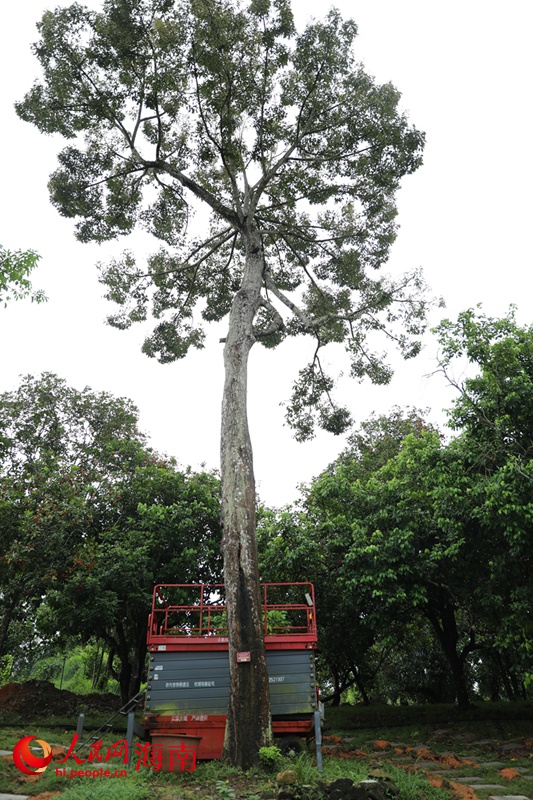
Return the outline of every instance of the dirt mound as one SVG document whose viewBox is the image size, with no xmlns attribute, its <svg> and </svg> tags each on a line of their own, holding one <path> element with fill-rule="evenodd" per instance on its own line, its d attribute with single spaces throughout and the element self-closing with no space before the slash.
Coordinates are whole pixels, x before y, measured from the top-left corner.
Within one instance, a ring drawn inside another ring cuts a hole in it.
<svg viewBox="0 0 533 800">
<path fill-rule="evenodd" d="M 31 680 L 24 683 L 11 683 L 0 688 L 0 711 L 6 711 L 14 714 L 18 714 L 25 719 L 34 719 L 52 716 L 77 716 L 81 711 L 97 713 L 112 713 L 120 708 L 121 704 L 120 698 L 113 694 L 98 694 L 78 695 L 66 690 L 57 689 L 50 682 L 38 680 Z"/>
</svg>

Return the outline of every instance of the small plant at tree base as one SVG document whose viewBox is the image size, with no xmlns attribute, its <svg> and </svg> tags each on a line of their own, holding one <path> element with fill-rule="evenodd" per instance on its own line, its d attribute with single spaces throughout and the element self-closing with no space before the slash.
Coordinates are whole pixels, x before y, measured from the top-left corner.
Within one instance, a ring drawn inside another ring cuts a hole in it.
<svg viewBox="0 0 533 800">
<path fill-rule="evenodd" d="M 317 776 L 317 770 L 313 763 L 312 759 L 308 753 L 300 753 L 294 763 L 293 768 L 298 777 L 298 782 L 301 784 L 308 785 L 314 783 Z"/>
<path fill-rule="evenodd" d="M 216 789 L 218 796 L 224 800 L 235 800 L 236 796 L 235 791 L 228 781 L 216 780 Z"/>
<path fill-rule="evenodd" d="M 264 769 L 271 770 L 275 769 L 282 761 L 282 754 L 279 748 L 275 746 L 269 746 L 259 748 L 259 762 Z"/>
</svg>

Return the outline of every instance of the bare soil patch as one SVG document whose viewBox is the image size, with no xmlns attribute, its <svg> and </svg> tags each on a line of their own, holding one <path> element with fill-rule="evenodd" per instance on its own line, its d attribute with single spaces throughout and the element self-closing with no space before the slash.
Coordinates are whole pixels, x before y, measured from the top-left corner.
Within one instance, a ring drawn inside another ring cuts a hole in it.
<svg viewBox="0 0 533 800">
<path fill-rule="evenodd" d="M 27 720 L 53 716 L 69 716 L 74 717 L 81 711 L 90 711 L 96 713 L 112 713 L 120 708 L 121 702 L 119 697 L 111 693 L 103 694 L 96 693 L 84 695 L 78 695 L 66 690 L 60 690 L 47 681 L 31 680 L 23 683 L 13 683 L 7 684 L 0 688 L 0 710 L 15 714 Z"/>
</svg>

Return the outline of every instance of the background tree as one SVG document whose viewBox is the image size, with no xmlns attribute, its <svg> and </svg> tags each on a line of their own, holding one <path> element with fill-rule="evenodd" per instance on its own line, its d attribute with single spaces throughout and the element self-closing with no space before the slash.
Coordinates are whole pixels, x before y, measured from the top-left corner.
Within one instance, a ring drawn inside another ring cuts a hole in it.
<svg viewBox="0 0 533 800">
<path fill-rule="evenodd" d="M 449 382 L 460 392 L 449 413 L 450 427 L 467 435 L 472 451 L 484 471 L 492 471 L 503 464 L 514 462 L 517 470 L 529 464 L 533 455 L 533 326 L 518 326 L 515 317 L 515 308 L 511 307 L 505 318 L 494 319 L 472 309 L 459 314 L 457 321 L 444 320 L 434 329 L 441 349 L 439 364 Z M 476 373 L 459 382 L 453 378 L 453 368 L 457 360 L 465 359 L 476 368 Z"/>
<path fill-rule="evenodd" d="M 440 366 L 460 392 L 450 412 L 451 426 L 460 431 L 464 447 L 468 448 L 470 460 L 479 473 L 478 518 L 492 546 L 491 559 L 492 593 L 490 603 L 496 619 L 492 658 L 501 669 L 507 695 L 515 693 L 520 682 L 512 679 L 512 674 L 521 671 L 515 661 L 518 655 L 522 670 L 529 667 L 533 635 L 531 612 L 533 600 L 531 580 L 533 541 L 531 490 L 533 477 L 533 325 L 519 326 L 515 318 L 515 310 L 512 306 L 505 318 L 493 319 L 471 309 L 460 314 L 455 322 L 446 319 L 435 329 L 441 348 Z M 452 370 L 458 358 L 466 358 L 476 371 L 460 384 L 452 378 Z"/>
<path fill-rule="evenodd" d="M 254 342 L 273 347 L 290 334 L 314 338 L 312 361 L 298 375 L 287 416 L 299 439 L 312 435 L 315 422 L 336 434 L 346 429 L 350 414 L 331 399 L 333 380 L 323 370 L 319 352 L 326 344 L 346 342 L 353 376 L 386 383 L 391 373 L 380 354 L 372 351 L 367 334 L 381 332 L 397 343 L 405 358 L 417 354 L 426 306 L 417 274 L 392 281 L 378 274 L 395 238 L 395 194 L 402 178 L 420 165 L 423 138 L 398 110 L 399 93 L 389 84 L 378 86 L 357 63 L 352 47 L 357 28 L 334 11 L 297 34 L 287 0 L 240 3 L 229 0 L 138 0 L 106 0 L 100 14 L 77 5 L 45 13 L 39 27 L 41 39 L 34 49 L 45 76 L 17 107 L 19 115 L 46 133 L 58 132 L 74 142 L 59 154 L 60 167 L 50 180 L 51 198 L 62 214 L 75 219 L 78 239 L 102 241 L 130 232 L 139 222 L 166 244 L 140 268 L 130 252 L 102 270 L 109 297 L 123 307 L 111 322 L 123 328 L 151 313 L 158 321 L 143 350 L 165 362 L 184 356 L 190 346 L 201 347 L 205 338 L 199 320 L 229 319 L 224 351 L 225 377 L 222 408 L 221 459 L 224 572 L 228 618 L 231 683 L 225 756 L 244 769 L 256 760 L 259 747 L 271 741 L 268 682 L 261 624 L 255 527 L 255 487 L 246 406 L 247 362 Z M 197 237 L 188 225 L 195 200 L 211 212 L 209 232 Z M 236 654 L 240 649 L 252 652 L 251 664 L 237 666 Z"/>
<path fill-rule="evenodd" d="M 343 692 L 350 686 L 356 687 L 363 702 L 368 703 L 372 692 L 384 683 L 379 677 L 390 658 L 391 648 L 401 646 L 399 632 L 405 624 L 405 616 L 400 609 L 386 608 L 386 614 L 380 599 L 363 592 L 346 580 L 345 558 L 353 544 L 353 522 L 365 512 L 365 505 L 357 505 L 356 495 L 376 473 L 400 452 L 404 440 L 409 433 L 418 437 L 432 429 L 421 410 L 394 407 L 389 414 L 371 417 L 359 425 L 348 437 L 348 448 L 305 490 L 302 505 L 307 534 L 320 542 L 324 553 L 325 568 L 318 594 L 324 604 L 318 609 L 321 622 L 320 648 L 333 680 L 332 702 L 339 703 Z"/>
<path fill-rule="evenodd" d="M 378 602 L 378 613 L 404 614 L 406 621 L 419 614 L 428 620 L 448 662 L 453 676 L 458 704 L 466 708 L 469 699 L 466 665 L 471 652 L 478 646 L 472 606 L 487 577 L 487 562 L 476 553 L 481 540 L 479 528 L 469 516 L 466 499 L 469 479 L 461 459 L 450 448 L 442 449 L 439 435 L 431 430 L 418 437 L 410 435 L 404 442 L 399 454 L 367 481 L 352 484 L 352 541 L 343 563 L 347 585 Z"/>
<path fill-rule="evenodd" d="M 383 654 L 373 687 L 377 699 L 385 702 L 406 704 L 453 703 L 456 695 L 455 686 L 448 662 L 429 622 L 422 617 L 411 613 L 399 616 L 392 624 L 377 632 L 376 639 L 381 645 Z M 467 678 L 470 687 L 473 680 L 473 671 L 468 669 Z"/>
<path fill-rule="evenodd" d="M 34 270 L 40 258 L 38 254 L 31 250 L 25 251 L 10 251 L 0 244 L 0 303 L 6 304 L 12 300 L 16 300 L 28 297 L 33 301 L 39 303 L 47 299 L 41 290 L 34 291 L 28 276 Z"/>
<path fill-rule="evenodd" d="M 134 473 L 135 466 L 150 457 L 143 448 L 144 438 L 137 428 L 137 410 L 131 402 L 105 393 L 96 393 L 87 388 L 81 391 L 68 387 L 65 381 L 49 372 L 37 378 L 26 376 L 17 390 L 0 395 L 0 573 L 2 578 L 0 638 L 0 656 L 5 649 L 9 627 L 16 618 L 33 613 L 50 584 L 51 572 L 64 572 L 64 563 L 75 548 L 91 532 L 91 527 L 99 525 L 96 500 L 105 487 Z"/>
<path fill-rule="evenodd" d="M 265 581 L 308 581 L 314 583 L 319 647 L 317 654 L 317 670 L 323 694 L 327 695 L 332 691 L 335 705 L 339 704 L 342 691 L 355 682 L 353 671 L 355 664 L 360 664 L 369 645 L 358 626 L 360 618 L 350 602 L 351 596 L 344 592 L 340 593 L 335 578 L 336 557 L 330 558 L 334 547 L 333 537 L 316 534 L 316 530 L 300 502 L 293 506 L 278 510 L 261 509 L 258 525 L 258 542 L 261 579 Z M 349 623 L 350 636 L 346 638 L 347 623 Z M 361 684 L 362 693 L 365 697 L 365 689 Z"/>
<path fill-rule="evenodd" d="M 137 467 L 134 475 L 118 481 L 99 494 L 95 515 L 99 523 L 69 554 L 69 562 L 61 576 L 55 576 L 39 613 L 40 631 L 51 636 L 58 630 L 63 638 L 76 638 L 83 643 L 97 640 L 106 643 L 111 673 L 118 681 L 123 703 L 138 692 L 145 675 L 146 649 L 146 621 L 151 608 L 153 588 L 157 582 L 221 582 L 219 481 L 209 473 L 180 472 L 174 463 L 154 459 L 152 464 Z M 120 665 L 116 673 L 112 666 L 115 655 Z"/>
<path fill-rule="evenodd" d="M 471 311 L 462 313 L 456 322 L 444 321 L 437 330 L 442 350 L 442 367 L 449 373 L 458 357 L 466 355 L 478 373 L 465 379 L 449 416 L 459 435 L 449 442 L 416 409 L 393 409 L 389 415 L 369 418 L 349 438 L 349 447 L 304 492 L 302 500 L 292 508 L 265 514 L 259 526 L 261 571 L 281 570 L 286 580 L 305 578 L 315 581 L 319 626 L 323 692 L 335 704 L 348 686 L 358 687 L 361 700 L 377 694 L 391 700 L 445 702 L 455 698 L 464 706 L 472 697 L 524 699 L 531 652 L 531 478 L 530 417 L 532 328 L 518 326 L 512 313 L 497 321 Z"/>
<path fill-rule="evenodd" d="M 350 447 L 310 485 L 302 503 L 305 528 L 321 545 L 327 566 L 325 588 L 330 597 L 340 598 L 341 619 L 347 624 L 351 614 L 355 635 L 366 632 L 367 664 L 376 663 L 376 649 L 380 654 L 378 662 L 382 671 L 390 660 L 390 643 L 398 649 L 405 647 L 410 626 L 425 619 L 430 623 L 449 665 L 461 704 L 469 703 L 464 666 L 473 646 L 480 644 L 468 635 L 469 594 L 477 570 L 472 569 L 468 588 L 459 589 L 470 564 L 462 551 L 467 521 L 471 526 L 470 536 L 476 532 L 464 509 L 463 496 L 468 479 L 463 473 L 463 463 L 457 455 L 443 448 L 440 435 L 424 418 L 422 412 L 395 408 L 390 415 L 368 419 L 350 436 Z M 331 667 L 346 649 L 339 647 L 341 631 L 335 629 L 335 610 L 332 605 L 329 639 L 333 637 Z M 350 681 L 355 683 L 358 674 L 369 669 L 357 668 L 357 655 L 353 655 Z"/>
<path fill-rule="evenodd" d="M 319 638 L 318 664 L 323 697 L 337 706 L 347 688 L 355 687 L 362 701 L 367 703 L 390 650 L 391 637 L 385 624 L 385 615 L 381 614 L 379 631 L 375 626 L 371 611 L 379 612 L 373 599 L 347 586 L 342 568 L 345 556 L 352 543 L 351 523 L 357 511 L 353 506 L 353 481 L 365 481 L 398 453 L 407 434 L 431 429 L 420 410 L 393 408 L 389 415 L 373 416 L 356 428 L 348 438 L 348 448 L 308 487 L 302 487 L 303 498 L 292 507 L 278 511 L 266 511 L 261 515 L 258 532 L 261 575 L 264 580 L 310 580 L 315 586 Z M 398 629 L 392 615 L 388 621 Z"/>
<path fill-rule="evenodd" d="M 213 475 L 179 470 L 173 461 L 166 461 L 145 447 L 145 439 L 137 427 L 137 410 L 130 401 L 103 393 L 75 390 L 55 375 L 46 373 L 38 378 L 26 376 L 17 390 L 0 395 L 0 561 L 2 623 L 0 629 L 0 655 L 15 643 L 8 630 L 29 617 L 33 623 L 32 631 L 20 631 L 21 636 L 37 632 L 58 647 L 66 643 L 99 641 L 107 644 L 109 665 L 118 660 L 117 678 L 124 702 L 139 690 L 146 654 L 146 622 L 155 582 L 217 581 L 221 580 L 219 482 Z"/>
<path fill-rule="evenodd" d="M 342 466 L 343 474 L 365 478 L 382 467 L 400 452 L 405 438 L 409 435 L 421 436 L 424 431 L 436 431 L 436 427 L 427 420 L 427 410 L 394 406 L 387 414 L 377 415 L 373 414 L 357 426 L 347 438 L 347 447 L 327 470 L 333 472 Z"/>
<path fill-rule="evenodd" d="M 51 570 L 56 569 L 68 559 L 68 543 L 79 539 L 85 530 L 90 516 L 85 498 L 86 484 L 80 492 L 80 484 L 69 470 L 51 471 L 47 470 L 28 477 L 23 483 L 3 477 L 0 486 L 0 576 L 1 580 L 0 607 L 1 616 L 0 631 L 0 656 L 8 652 L 14 643 L 9 634 L 12 627 L 28 618 L 34 621 L 38 606 L 49 585 Z"/>
<path fill-rule="evenodd" d="M 493 407 L 511 407 L 517 383 L 523 388 L 527 380 L 526 370 L 499 362 L 498 382 L 503 394 L 495 399 L 492 378 L 485 385 L 491 396 L 483 396 L 482 375 L 475 379 L 475 405 L 479 413 L 483 436 L 467 425 L 459 437 L 445 445 L 437 431 L 410 411 L 413 432 L 402 441 L 390 432 L 404 432 L 409 422 L 394 411 L 390 419 L 371 419 L 352 437 L 353 451 L 348 450 L 311 485 L 306 499 L 307 529 L 326 542 L 326 551 L 336 548 L 337 563 L 329 568 L 344 602 L 347 593 L 355 592 L 377 642 L 394 640 L 397 650 L 406 647 L 410 651 L 406 661 L 415 670 L 421 659 L 400 633 L 402 620 L 406 635 L 413 623 L 426 630 L 428 622 L 447 663 L 457 702 L 464 707 L 471 700 L 477 674 L 491 697 L 503 691 L 507 697 L 522 697 L 531 633 L 528 608 L 531 602 L 529 578 L 531 544 L 530 461 L 522 454 L 517 468 L 517 452 L 512 442 L 506 459 L 504 442 L 489 444 L 495 432 Z M 430 670 L 419 684 L 436 698 L 440 687 L 445 696 L 450 680 L 435 682 Z M 523 444 L 528 432 L 517 414 L 505 422 Z M 511 341 L 496 342 L 498 353 L 514 350 L 522 337 L 516 330 Z M 462 395 L 457 405 L 465 414 L 466 395 Z M 389 658 L 382 664 L 384 676 L 394 660 Z M 413 695 L 407 683 L 403 682 L 404 697 Z M 431 648 L 426 651 L 437 668 L 438 664 Z"/>
<path fill-rule="evenodd" d="M 122 475 L 126 469 L 132 470 L 139 462 L 139 454 L 146 438 L 138 429 L 138 411 L 132 402 L 124 398 L 117 398 L 106 392 L 94 392 L 87 386 L 81 391 L 68 386 L 64 380 L 51 373 L 43 373 L 40 377 L 25 376 L 17 390 L 0 394 L 0 463 L 3 475 L 22 479 L 42 468 L 77 468 L 89 483 L 100 480 L 105 476 Z"/>
</svg>

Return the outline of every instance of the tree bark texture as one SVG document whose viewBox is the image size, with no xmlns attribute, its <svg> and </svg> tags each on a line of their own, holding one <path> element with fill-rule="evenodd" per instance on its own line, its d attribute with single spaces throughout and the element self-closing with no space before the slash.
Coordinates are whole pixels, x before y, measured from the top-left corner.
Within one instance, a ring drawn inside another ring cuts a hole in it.
<svg viewBox="0 0 533 800">
<path fill-rule="evenodd" d="M 247 369 L 249 353 L 254 342 L 253 321 L 259 307 L 264 261 L 260 235 L 252 223 L 242 231 L 245 248 L 245 267 L 241 286 L 234 298 L 230 314 L 228 334 L 224 350 L 225 379 L 222 405 L 221 450 L 222 510 L 224 577 L 228 625 L 230 679 L 230 694 L 223 759 L 246 770 L 256 762 L 259 748 L 272 743 L 268 676 L 264 643 L 256 538 L 256 506 L 252 451 L 247 418 Z M 237 661 L 237 653 L 250 653 L 250 661 Z"/>
</svg>

